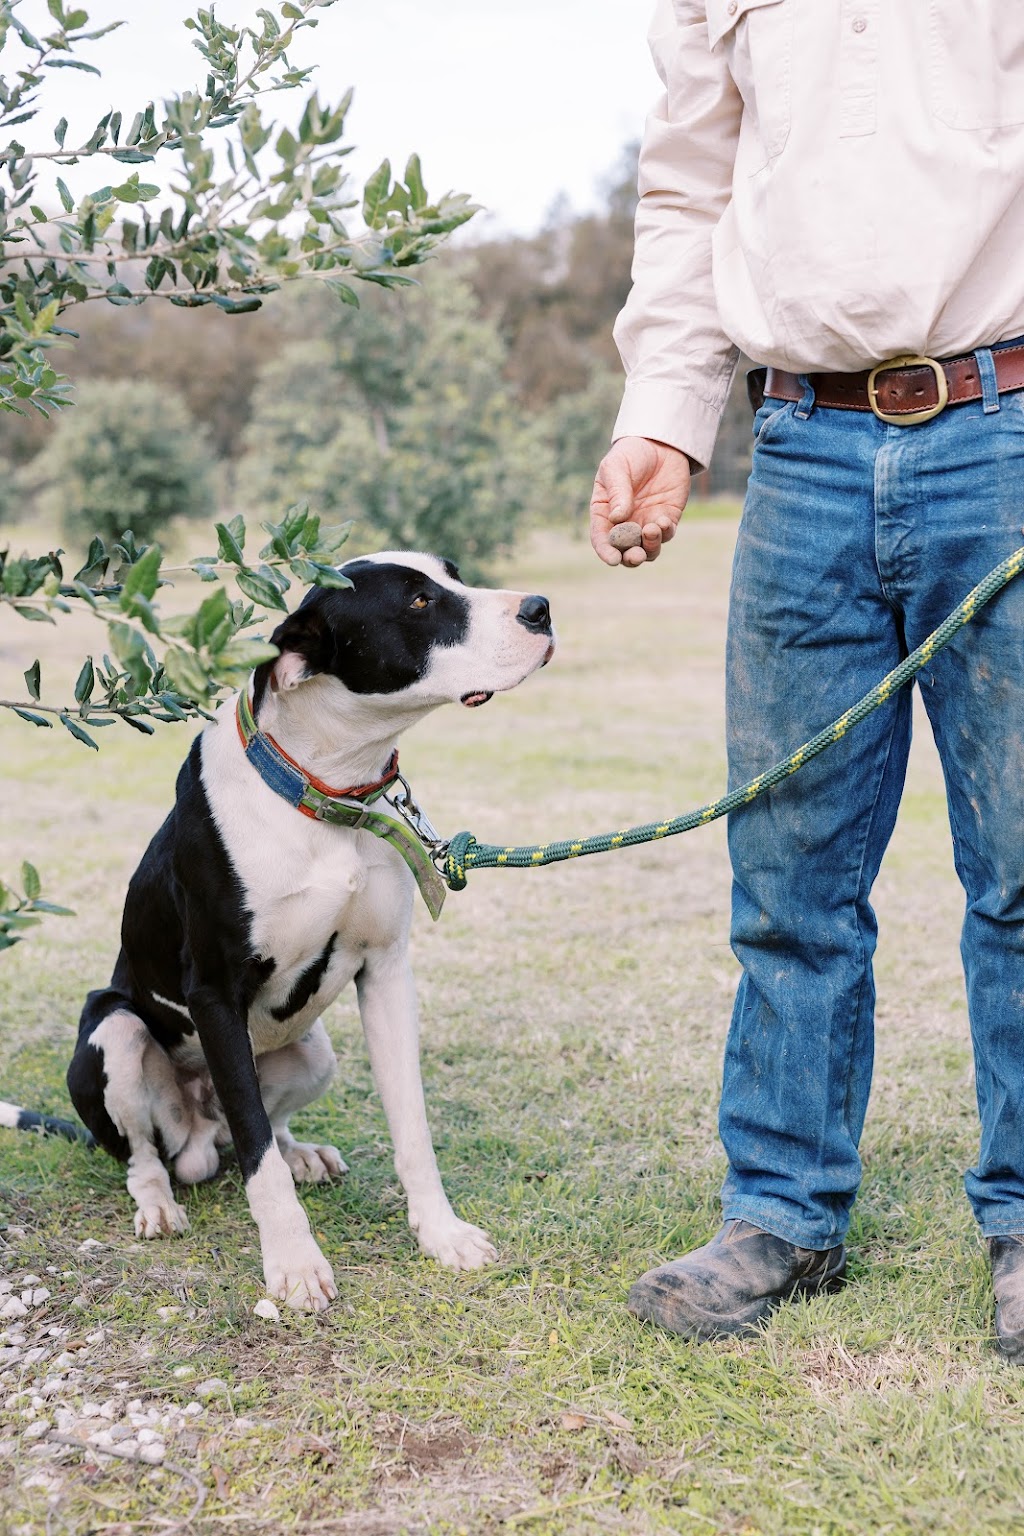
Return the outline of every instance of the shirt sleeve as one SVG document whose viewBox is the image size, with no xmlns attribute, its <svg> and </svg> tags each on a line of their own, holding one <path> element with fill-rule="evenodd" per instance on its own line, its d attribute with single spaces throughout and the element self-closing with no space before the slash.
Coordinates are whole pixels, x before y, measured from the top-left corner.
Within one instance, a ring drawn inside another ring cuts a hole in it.
<svg viewBox="0 0 1024 1536">
<path fill-rule="evenodd" d="M 642 436 L 675 446 L 703 466 L 709 463 L 739 353 L 722 330 L 712 284 L 711 236 L 730 198 L 742 103 L 721 53 L 710 53 L 705 5 L 681 0 L 658 0 L 649 37 L 651 52 L 666 91 L 647 120 L 640 156 L 632 291 L 615 324 L 614 335 L 628 378 L 613 437 Z"/>
</svg>

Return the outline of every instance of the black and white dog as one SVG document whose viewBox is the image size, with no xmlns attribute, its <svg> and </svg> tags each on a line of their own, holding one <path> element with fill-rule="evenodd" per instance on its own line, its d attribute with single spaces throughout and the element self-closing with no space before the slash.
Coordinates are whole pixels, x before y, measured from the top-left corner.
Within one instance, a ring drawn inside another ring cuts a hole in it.
<svg viewBox="0 0 1024 1536">
<path fill-rule="evenodd" d="M 119 957 L 109 987 L 88 995 L 67 1082 L 74 1104 L 97 1141 L 127 1163 L 137 1234 L 149 1238 L 185 1231 L 187 1216 L 174 1197 L 167 1168 L 186 1185 L 210 1178 L 219 1167 L 218 1147 L 233 1142 L 259 1233 L 267 1290 L 292 1306 L 321 1310 L 336 1293 L 332 1271 L 314 1239 L 293 1184 L 339 1177 L 346 1167 L 335 1148 L 295 1141 L 288 1118 L 325 1092 L 337 1065 L 319 1014 L 354 978 L 372 1068 L 395 1148 L 395 1167 L 407 1197 L 409 1221 L 423 1252 L 456 1269 L 479 1268 L 497 1255 L 485 1232 L 457 1218 L 442 1187 L 427 1122 L 420 1075 L 416 995 L 407 950 L 416 883 L 399 853 L 368 830 L 329 824 L 298 804 L 291 775 L 320 795 L 370 800 L 397 770 L 396 737 L 444 702 L 479 703 L 518 684 L 550 658 L 554 645 L 549 606 L 541 596 L 466 587 L 452 563 L 425 555 L 385 553 L 346 564 L 352 590 L 313 589 L 271 637 L 281 655 L 255 670 L 250 707 L 225 705 L 197 739 L 178 777 L 175 806 L 148 848 L 128 888 Z M 244 711 L 263 755 L 261 771 L 247 748 Z"/>
</svg>

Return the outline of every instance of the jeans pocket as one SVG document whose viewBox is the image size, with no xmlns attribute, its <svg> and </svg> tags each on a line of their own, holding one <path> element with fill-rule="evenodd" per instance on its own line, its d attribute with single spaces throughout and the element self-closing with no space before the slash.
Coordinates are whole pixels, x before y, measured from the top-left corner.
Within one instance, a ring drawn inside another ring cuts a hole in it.
<svg viewBox="0 0 1024 1536">
<path fill-rule="evenodd" d="M 765 446 L 773 428 L 792 412 L 794 403 L 767 397 L 755 415 L 753 424 L 754 448 Z"/>
</svg>

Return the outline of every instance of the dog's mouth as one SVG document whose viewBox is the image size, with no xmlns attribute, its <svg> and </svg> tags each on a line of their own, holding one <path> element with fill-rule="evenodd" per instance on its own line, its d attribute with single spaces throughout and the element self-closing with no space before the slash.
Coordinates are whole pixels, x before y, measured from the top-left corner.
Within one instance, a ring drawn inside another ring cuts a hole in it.
<svg viewBox="0 0 1024 1536">
<path fill-rule="evenodd" d="M 481 691 L 479 692 L 470 692 L 461 696 L 460 702 L 467 707 L 478 707 L 489 701 L 493 696 L 493 691 Z"/>
<path fill-rule="evenodd" d="M 551 660 L 555 652 L 555 643 L 553 639 L 547 649 L 543 659 L 540 665 L 543 667 L 547 666 Z"/>
</svg>

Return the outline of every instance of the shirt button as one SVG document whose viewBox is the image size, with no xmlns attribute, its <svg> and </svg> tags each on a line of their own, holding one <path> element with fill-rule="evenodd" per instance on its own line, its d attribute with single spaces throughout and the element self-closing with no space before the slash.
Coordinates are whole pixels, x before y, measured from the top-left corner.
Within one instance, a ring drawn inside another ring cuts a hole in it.
<svg viewBox="0 0 1024 1536">
<path fill-rule="evenodd" d="M 738 8 L 738 0 L 731 0 L 727 8 L 727 14 L 731 16 L 735 14 Z"/>
<path fill-rule="evenodd" d="M 853 22 L 853 31 L 859 34 L 864 32 L 867 27 L 867 20 L 863 17 L 858 17 Z"/>
</svg>

